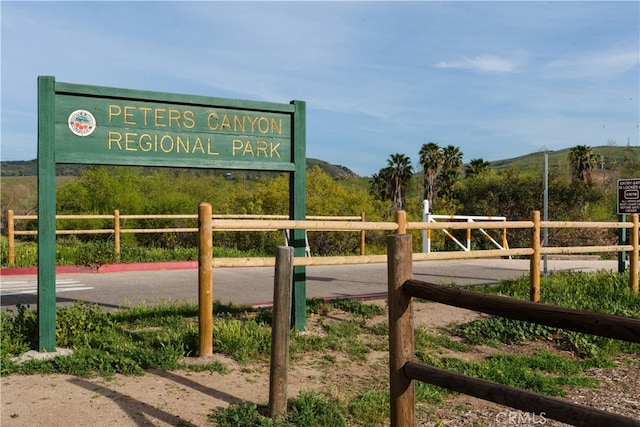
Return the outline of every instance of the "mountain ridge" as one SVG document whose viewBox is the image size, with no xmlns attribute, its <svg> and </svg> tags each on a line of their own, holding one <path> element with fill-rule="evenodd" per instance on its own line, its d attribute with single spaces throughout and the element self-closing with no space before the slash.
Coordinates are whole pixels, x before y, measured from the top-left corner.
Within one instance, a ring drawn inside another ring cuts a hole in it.
<svg viewBox="0 0 640 427">
<path fill-rule="evenodd" d="M 544 154 L 548 154 L 550 169 L 569 166 L 568 154 L 573 147 L 557 150 L 545 150 L 505 159 L 488 161 L 490 168 L 498 170 L 514 167 L 523 170 L 541 170 Z M 640 162 L 640 147 L 634 146 L 628 146 L 607 145 L 591 147 L 592 151 L 596 157 L 599 169 L 609 169 L 614 168 L 628 161 Z M 37 176 L 37 159 L 31 160 L 7 161 L 0 161 L 0 176 Z M 306 158 L 306 164 L 307 168 L 318 166 L 335 179 L 344 179 L 354 177 L 361 177 L 345 166 L 333 164 L 323 160 L 312 158 Z M 86 165 L 72 164 L 57 164 L 56 169 L 56 176 L 77 176 Z M 419 168 L 415 167 L 416 173 Z"/>
<path fill-rule="evenodd" d="M 7 176 L 37 176 L 37 158 L 30 160 L 6 161 L 0 161 L 0 175 L 4 177 Z M 319 167 L 329 174 L 333 179 L 340 179 L 352 177 L 357 177 L 359 176 L 345 166 L 332 164 L 322 160 L 311 158 L 306 158 L 306 164 L 307 168 L 311 168 L 315 166 Z M 88 165 L 76 164 L 56 164 L 56 176 L 76 176 Z M 220 171 L 224 173 L 226 170 L 221 169 Z"/>
</svg>

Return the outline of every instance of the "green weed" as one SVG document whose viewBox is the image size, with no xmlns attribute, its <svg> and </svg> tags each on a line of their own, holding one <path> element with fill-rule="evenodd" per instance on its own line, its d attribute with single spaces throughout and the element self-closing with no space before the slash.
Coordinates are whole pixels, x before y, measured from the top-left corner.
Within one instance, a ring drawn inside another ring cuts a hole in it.
<svg viewBox="0 0 640 427">
<path fill-rule="evenodd" d="M 328 398 L 315 392 L 301 392 L 297 398 L 291 400 L 287 414 L 286 421 L 293 426 L 303 426 L 316 427 L 333 426 L 337 427 L 346 426 L 341 405 L 336 400 Z"/>
<path fill-rule="evenodd" d="M 239 426 L 264 427 L 272 427 L 285 426 L 286 424 L 281 423 L 264 416 L 258 410 L 257 405 L 245 401 L 239 404 L 232 404 L 225 408 L 221 408 L 216 410 L 209 415 L 209 420 L 213 422 L 219 427 L 235 427 Z"/>
<path fill-rule="evenodd" d="M 223 374 L 228 374 L 229 370 L 227 366 L 223 363 L 219 361 L 209 363 L 201 364 L 180 364 L 179 368 L 187 370 L 193 372 L 206 372 Z"/>
<path fill-rule="evenodd" d="M 628 275 L 601 271 L 593 274 L 584 273 L 564 272 L 551 274 L 548 280 L 541 283 L 541 303 L 570 308 L 636 318 L 640 318 L 640 299 L 632 293 L 628 283 Z M 532 323 L 496 317 L 474 321 L 460 326 L 456 332 L 471 344 L 483 343 L 496 346 L 501 343 L 512 344 L 524 343 L 530 340 L 543 340 L 556 343 L 559 347 L 571 350 L 579 355 L 591 357 L 622 352 L 640 353 L 640 345 L 586 334 L 578 333 Z M 529 299 L 529 279 L 525 277 L 520 279 L 504 281 L 501 285 L 485 287 L 477 290 L 522 299 Z"/>
<path fill-rule="evenodd" d="M 334 426 L 339 427 L 346 425 L 341 405 L 335 400 L 314 392 L 308 392 L 302 391 L 298 397 L 289 400 L 287 412 L 282 419 L 273 419 L 266 417 L 257 405 L 246 401 L 216 410 L 209 415 L 209 420 L 213 422 L 219 427 L 235 427 L 239 426 L 264 427 L 295 427 L 299 426 L 316 427 Z"/>
<path fill-rule="evenodd" d="M 446 335 L 440 334 L 435 335 L 430 333 L 428 329 L 420 325 L 414 328 L 414 341 L 416 349 L 436 349 L 441 347 L 460 352 L 467 352 L 471 351 L 471 347 L 463 343 L 454 340 L 450 337 Z"/>
<path fill-rule="evenodd" d="M 213 330 L 214 339 L 213 344 L 217 352 L 223 353 L 232 357 L 241 363 L 245 363 L 251 360 L 264 360 L 270 356 L 271 348 L 271 328 L 264 324 L 251 319 L 244 321 L 233 319 L 224 319 L 219 321 L 214 321 Z"/>
<path fill-rule="evenodd" d="M 347 408 L 350 421 L 357 425 L 368 426 L 377 426 L 382 425 L 389 417 L 390 398 L 388 389 L 375 389 L 370 390 L 366 390 L 361 394 L 352 398 L 348 401 Z"/>
</svg>

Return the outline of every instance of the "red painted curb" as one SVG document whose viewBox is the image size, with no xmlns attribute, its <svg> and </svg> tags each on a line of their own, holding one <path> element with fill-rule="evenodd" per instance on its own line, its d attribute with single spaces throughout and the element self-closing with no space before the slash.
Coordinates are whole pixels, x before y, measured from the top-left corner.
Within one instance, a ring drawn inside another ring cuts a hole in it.
<svg viewBox="0 0 640 427">
<path fill-rule="evenodd" d="M 170 262 L 161 262 L 139 263 L 111 264 L 103 265 L 98 268 L 98 273 L 126 272 L 129 271 L 155 271 L 170 270 L 193 269 L 198 268 L 198 261 L 174 261 Z"/>
<path fill-rule="evenodd" d="M 173 261 L 171 262 L 130 263 L 103 265 L 97 268 L 88 266 L 76 266 L 68 265 L 56 267 L 56 274 L 100 273 L 128 272 L 137 271 L 156 271 L 169 270 L 192 269 L 198 268 L 198 261 Z M 5 268 L 0 268 L 0 275 L 4 276 L 15 275 L 38 275 L 37 267 L 7 267 Z"/>
</svg>

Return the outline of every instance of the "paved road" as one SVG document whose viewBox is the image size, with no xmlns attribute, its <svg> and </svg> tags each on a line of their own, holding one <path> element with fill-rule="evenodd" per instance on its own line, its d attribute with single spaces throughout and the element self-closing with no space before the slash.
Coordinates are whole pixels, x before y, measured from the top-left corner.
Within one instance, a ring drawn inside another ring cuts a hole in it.
<svg viewBox="0 0 640 427">
<path fill-rule="evenodd" d="M 57 303 L 68 304 L 78 301 L 96 303 L 108 309 L 113 309 L 145 302 L 151 304 L 163 301 L 198 302 L 198 269 L 101 273 L 61 274 L 56 275 Z M 414 263 L 414 279 L 441 284 L 456 284 L 462 286 L 490 284 L 498 283 L 502 279 L 519 277 L 528 273 L 529 260 L 490 259 L 485 260 L 423 261 Z M 346 296 L 384 294 L 387 290 L 386 264 L 364 264 L 343 266 L 307 266 L 307 297 L 342 297 Z M 218 268 L 213 271 L 213 289 L 214 299 L 226 303 L 231 302 L 237 305 L 256 305 L 269 304 L 273 298 L 274 267 L 254 267 L 250 268 Z M 28 304 L 34 309 L 37 304 L 37 277 L 33 275 L 3 275 L 0 279 L 1 305 L 3 309 L 20 304 Z M 571 270 L 576 271 L 617 270 L 617 261 L 569 260 L 548 260 L 548 271 Z"/>
</svg>

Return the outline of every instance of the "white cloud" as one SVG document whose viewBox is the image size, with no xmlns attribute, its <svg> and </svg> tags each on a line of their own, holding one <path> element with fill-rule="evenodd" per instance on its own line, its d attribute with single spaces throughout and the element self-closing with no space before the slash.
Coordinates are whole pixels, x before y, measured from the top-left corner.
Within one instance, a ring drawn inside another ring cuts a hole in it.
<svg viewBox="0 0 640 427">
<path fill-rule="evenodd" d="M 617 50 L 606 52 L 597 52 L 582 56 L 569 57 L 553 61 L 546 65 L 545 69 L 552 77 L 581 78 L 588 78 L 603 77 L 620 74 L 628 71 L 639 65 L 640 61 L 640 53 L 635 47 L 627 50 Z"/>
<path fill-rule="evenodd" d="M 454 61 L 443 61 L 436 64 L 436 68 L 444 68 L 461 69 L 481 72 L 494 73 L 503 73 L 514 72 L 518 65 L 514 61 L 493 55 L 480 55 L 473 58 L 466 57 L 460 60 Z"/>
</svg>

